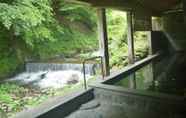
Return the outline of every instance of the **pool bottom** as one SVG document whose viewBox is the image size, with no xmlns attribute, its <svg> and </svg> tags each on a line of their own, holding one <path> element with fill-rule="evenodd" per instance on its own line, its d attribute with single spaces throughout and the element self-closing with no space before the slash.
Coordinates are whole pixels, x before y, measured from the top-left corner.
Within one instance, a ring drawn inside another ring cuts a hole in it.
<svg viewBox="0 0 186 118">
<path fill-rule="evenodd" d="M 126 105 L 110 103 L 105 103 L 103 102 L 101 103 L 96 100 L 93 100 L 86 104 L 82 105 L 79 110 L 73 113 L 67 117 L 65 118 L 165 118 L 167 114 L 160 114 L 156 112 L 152 111 L 145 111 L 141 109 L 136 109 Z M 98 107 L 93 107 L 96 106 Z"/>
<path fill-rule="evenodd" d="M 100 84 L 98 85 L 94 85 L 94 99 L 80 106 L 79 109 L 72 113 L 68 116 L 65 118 L 149 118 L 185 118 L 186 114 L 185 104 L 183 103 L 185 103 L 183 99 L 177 96 L 167 95 L 168 94 L 151 93 L 142 91 L 134 90 L 124 89 L 120 87 L 116 87 L 107 85 Z"/>
</svg>

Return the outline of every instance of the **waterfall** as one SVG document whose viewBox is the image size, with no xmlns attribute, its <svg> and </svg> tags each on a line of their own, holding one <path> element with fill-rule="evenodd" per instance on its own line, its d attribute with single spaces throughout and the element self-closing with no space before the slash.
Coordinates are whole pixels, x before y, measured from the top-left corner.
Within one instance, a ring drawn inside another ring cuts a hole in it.
<svg viewBox="0 0 186 118">
<path fill-rule="evenodd" d="M 14 77 L 7 80 L 8 82 L 12 82 L 16 83 L 20 85 L 29 86 L 31 87 L 44 89 L 47 88 L 62 88 L 67 85 L 77 84 L 83 81 L 84 76 L 83 73 L 83 65 L 81 64 L 63 63 L 65 64 L 47 63 L 28 63 L 26 64 L 25 65 L 25 72 L 21 73 Z M 96 74 L 96 69 L 100 67 L 100 65 L 98 64 L 87 64 L 85 65 L 86 77 L 88 79 L 92 77 L 92 76 Z"/>
<path fill-rule="evenodd" d="M 25 65 L 26 71 L 27 72 L 32 72 L 47 71 L 58 71 L 69 70 L 73 70 L 83 72 L 83 65 L 81 64 L 63 63 L 65 64 L 48 63 L 28 63 Z M 96 67 L 97 68 L 100 66 L 97 64 L 86 64 L 85 67 L 86 74 L 93 75 L 95 74 Z"/>
</svg>

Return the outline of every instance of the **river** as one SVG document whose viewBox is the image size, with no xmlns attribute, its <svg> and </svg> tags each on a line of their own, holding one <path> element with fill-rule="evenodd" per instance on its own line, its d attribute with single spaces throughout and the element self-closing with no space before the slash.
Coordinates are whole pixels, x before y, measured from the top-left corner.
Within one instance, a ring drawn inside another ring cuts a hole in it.
<svg viewBox="0 0 186 118">
<path fill-rule="evenodd" d="M 68 63 L 64 64 L 46 63 L 27 63 L 25 66 L 25 72 L 19 74 L 7 80 L 7 82 L 13 82 L 19 85 L 26 86 L 43 89 L 49 88 L 53 88 L 56 89 L 65 87 L 67 85 L 77 84 L 81 83 L 82 80 L 83 82 L 83 68 L 82 64 L 74 64 Z M 85 71 L 86 69 L 86 78 L 88 79 L 94 76 L 95 74 L 96 68 L 98 68 L 98 65 L 94 64 L 86 64 Z"/>
</svg>

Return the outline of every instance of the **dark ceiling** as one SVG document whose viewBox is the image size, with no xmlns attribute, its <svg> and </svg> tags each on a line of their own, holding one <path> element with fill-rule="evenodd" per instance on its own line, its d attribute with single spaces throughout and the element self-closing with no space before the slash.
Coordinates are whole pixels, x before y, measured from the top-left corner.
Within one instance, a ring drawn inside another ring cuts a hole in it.
<svg viewBox="0 0 186 118">
<path fill-rule="evenodd" d="M 91 4 L 90 5 L 97 7 L 114 8 L 118 8 L 120 9 L 127 10 L 139 8 L 141 7 L 142 8 L 147 9 L 155 13 L 160 13 L 168 10 L 175 6 L 182 1 L 180 0 L 72 0 L 75 1 Z"/>
<path fill-rule="evenodd" d="M 175 6 L 179 3 L 180 3 L 180 0 L 141 0 L 145 2 L 143 3 L 144 5 L 145 6 L 152 9 L 156 11 L 161 11 L 159 12 L 165 11 Z"/>
</svg>

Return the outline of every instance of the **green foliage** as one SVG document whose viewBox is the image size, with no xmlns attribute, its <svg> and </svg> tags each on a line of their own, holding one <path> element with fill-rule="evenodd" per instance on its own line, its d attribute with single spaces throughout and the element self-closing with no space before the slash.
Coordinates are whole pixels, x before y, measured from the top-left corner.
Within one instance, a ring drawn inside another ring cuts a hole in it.
<svg viewBox="0 0 186 118">
<path fill-rule="evenodd" d="M 59 11 L 57 15 L 59 16 L 59 15 L 63 17 L 63 21 L 57 21 L 60 19 L 55 19 L 54 23 L 49 25 L 50 30 L 52 30 L 52 35 L 47 37 L 51 37 L 54 39 L 52 40 L 45 41 L 38 40 L 34 45 L 33 52 L 39 59 L 43 59 L 52 58 L 56 56 L 71 56 L 77 53 L 96 49 L 98 41 L 95 39 L 97 39 L 95 31 L 96 25 L 94 10 L 90 8 L 78 5 L 67 3 L 63 1 L 61 1 L 58 9 Z M 34 36 L 30 36 L 31 39 Z M 38 30 L 37 32 L 41 31 L 42 30 Z M 46 34 L 43 36 L 47 36 Z"/>
<path fill-rule="evenodd" d="M 18 85 L 14 84 L 6 83 L 2 84 L 0 84 L 0 107 L 8 116 L 12 116 L 13 114 L 21 111 L 29 106 L 33 106 L 37 105 L 46 100 L 51 96 L 50 94 L 42 93 L 41 91 L 29 89 L 29 88 L 22 87 Z"/>
<path fill-rule="evenodd" d="M 20 106 L 24 105 L 21 103 L 20 102 L 22 99 L 20 94 L 24 93 L 27 90 L 22 87 L 16 86 L 18 85 L 8 84 L 1 84 L 0 87 L 0 102 L 1 108 L 5 107 L 3 108 L 6 109 L 8 111 L 15 112 L 21 110 L 20 107 Z"/>
<path fill-rule="evenodd" d="M 4 40 L 8 38 L 8 35 L 2 35 L 8 30 L 3 29 L 0 25 L 1 30 L 0 31 L 0 68 L 1 66 L 0 71 L 0 78 L 4 78 L 11 73 L 15 71 L 20 63 L 16 55 L 15 50 L 12 49 L 14 48 L 10 47 L 11 43 L 8 41 L 10 40 Z"/>
<path fill-rule="evenodd" d="M 126 30 L 127 26 L 126 19 L 126 13 L 121 11 L 108 10 L 107 13 L 107 17 L 108 29 L 108 33 L 109 31 L 108 35 L 111 40 L 110 39 L 110 43 L 114 42 L 118 42 L 116 43 L 118 44 L 122 43 L 119 41 L 122 40 L 125 44 L 126 42 L 126 36 L 127 32 Z"/>
<path fill-rule="evenodd" d="M 5 58 L 1 58 L 0 65 L 1 69 L 0 70 L 0 75 L 1 73 L 0 78 L 2 78 L 7 77 L 5 76 L 13 72 L 18 68 L 19 64 L 18 60 L 14 57 L 3 57 Z"/>
<path fill-rule="evenodd" d="M 50 89 L 40 90 L 32 89 L 24 87 L 11 83 L 0 84 L 0 112 L 3 111 L 9 116 L 11 116 L 18 112 L 19 112 L 30 107 L 34 107 L 37 106 L 52 97 L 58 96 L 63 96 L 73 92 L 77 92 L 77 91 L 82 89 L 83 87 L 83 81 L 78 84 L 74 85 L 67 85 L 64 87 L 60 89 Z M 93 80 L 89 80 L 88 82 L 92 81 Z"/>
<path fill-rule="evenodd" d="M 135 41 L 134 40 L 135 47 L 134 45 L 135 51 L 136 60 L 142 59 L 143 58 L 148 55 L 149 48 L 148 43 L 147 36 L 147 32 L 136 32 L 134 37 Z"/>
<path fill-rule="evenodd" d="M 108 33 L 109 39 L 109 43 L 110 61 L 110 66 L 114 68 L 121 68 L 129 63 L 127 58 L 128 54 L 127 37 L 127 26 L 126 17 L 126 13 L 124 12 L 109 10 L 108 9 L 107 15 Z M 135 41 L 135 52 L 136 60 L 138 60 L 145 57 L 148 53 L 148 44 L 147 37 L 145 33 L 146 32 L 136 32 L 134 37 Z"/>
<path fill-rule="evenodd" d="M 111 67 L 122 67 L 128 63 L 127 58 L 127 49 L 128 51 L 127 44 L 127 32 L 126 17 L 126 13 L 124 12 L 109 10 L 107 14 L 107 16 L 108 22 L 107 20 L 108 25 L 108 29 L 109 43 L 110 61 Z"/>
<path fill-rule="evenodd" d="M 10 73 L 16 71 L 17 67 L 24 62 L 25 58 L 47 59 L 59 55 L 72 55 L 77 53 L 82 52 L 93 50 L 97 47 L 96 32 L 95 34 L 96 22 L 95 18 L 94 10 L 90 8 L 78 5 L 74 5 L 69 3 L 64 2 L 63 0 L 59 0 L 60 2 L 57 14 L 55 12 L 56 8 L 52 4 L 53 1 L 49 0 L 0 0 L 0 62 L 0 78 L 4 78 Z M 61 21 L 54 16 L 57 15 L 63 18 Z"/>
<path fill-rule="evenodd" d="M 84 24 L 93 31 L 95 30 L 93 29 L 97 27 L 95 27 L 96 25 L 96 17 L 94 13 L 95 12 L 94 9 L 93 9 L 90 7 L 80 5 L 76 5 L 68 3 L 62 2 L 60 10 L 62 15 L 67 19 L 73 22 L 77 22 L 78 21 L 83 23 Z"/>
<path fill-rule="evenodd" d="M 42 24 L 45 23 L 51 23 L 52 21 L 52 17 L 51 19 L 52 14 L 51 10 L 52 10 L 50 6 L 49 5 L 49 1 L 47 0 L 14 0 L 11 2 L 6 2 L 8 3 L 0 2 L 0 23 L 4 25 L 8 30 L 12 30 L 14 31 L 14 35 L 18 36 L 23 35 L 28 35 L 28 33 L 34 37 L 30 38 L 21 38 L 31 46 L 34 40 L 50 39 L 50 38 L 45 36 L 45 35 L 49 36 L 50 35 L 50 31 L 47 27 Z M 39 29 L 39 33 L 38 31 Z"/>
<path fill-rule="evenodd" d="M 97 45 L 97 41 L 95 39 L 96 36 L 93 33 L 92 36 L 85 35 L 81 33 L 75 32 L 73 33 L 72 32 L 70 38 L 71 37 L 70 41 L 68 38 L 70 37 L 67 37 L 64 39 L 60 39 L 56 41 L 52 42 L 46 42 L 41 44 L 43 45 L 36 45 L 37 49 L 37 53 L 40 59 L 44 59 L 51 58 L 59 56 L 65 57 L 69 56 L 74 57 L 72 56 L 81 53 L 83 53 L 83 51 L 93 51 Z M 47 50 L 46 48 L 47 46 Z"/>
<path fill-rule="evenodd" d="M 91 52 L 98 48 L 98 43 L 96 33 L 96 18 L 94 9 L 85 6 L 75 5 L 68 3 L 64 2 L 64 0 L 59 0 L 59 6 L 53 6 L 52 0 L 0 0 L 0 68 L 0 78 L 5 78 L 9 75 L 17 71 L 18 67 L 24 63 L 25 58 L 44 59 L 49 59 L 58 56 L 74 56 L 74 55 L 91 51 Z M 127 35 L 126 14 L 122 12 L 114 11 L 109 10 L 107 16 L 108 20 L 109 47 L 111 67 L 117 67 L 121 68 L 128 63 L 127 56 L 127 49 L 128 51 L 127 42 Z M 12 84 L 2 84 L 0 87 L 0 104 L 2 104 L 9 108 L 10 112 L 17 112 L 30 105 L 37 105 L 51 96 L 55 94 L 63 94 L 70 89 L 73 89 L 73 87 L 66 87 L 63 92 L 53 93 L 57 91 L 55 90 L 45 94 L 34 92 L 32 90 Z M 135 50 L 137 59 L 143 58 L 148 52 L 146 37 L 144 33 L 136 33 L 135 38 Z M 80 87 L 78 86 L 76 89 Z"/>
</svg>

